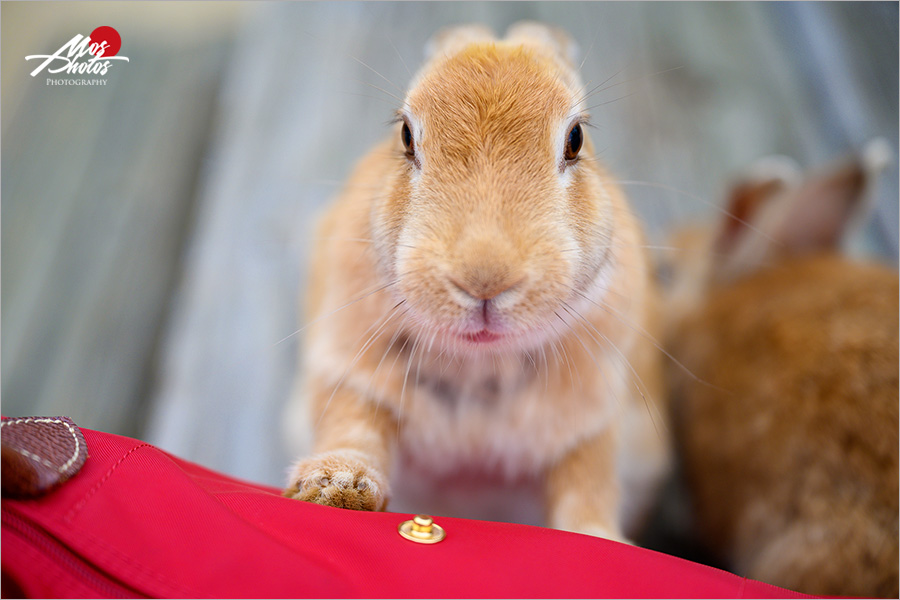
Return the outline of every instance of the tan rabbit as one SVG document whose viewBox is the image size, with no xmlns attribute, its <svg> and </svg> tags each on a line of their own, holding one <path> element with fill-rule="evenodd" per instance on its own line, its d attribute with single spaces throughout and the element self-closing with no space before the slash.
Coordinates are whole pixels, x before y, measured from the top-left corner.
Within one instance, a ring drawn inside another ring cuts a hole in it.
<svg viewBox="0 0 900 600">
<path fill-rule="evenodd" d="M 860 160 L 843 163 L 805 179 L 784 161 L 769 161 L 731 191 L 729 213 L 718 229 L 696 230 L 681 238 L 685 255 L 676 270 L 672 308 L 677 315 L 667 338 L 674 355 L 692 374 L 676 366 L 671 369 L 677 442 L 699 534 L 728 566 L 741 575 L 811 594 L 898 597 L 898 276 L 895 268 L 851 261 L 838 253 L 838 242 L 866 196 L 867 185 L 885 161 L 884 150 L 875 143 Z"/>
<path fill-rule="evenodd" d="M 615 182 L 595 159 L 586 129 L 585 91 L 573 64 L 574 46 L 563 33 L 534 23 L 519 23 L 500 41 L 483 26 L 458 27 L 439 33 L 429 45 L 427 62 L 414 79 L 391 136 L 364 158 L 319 224 L 309 284 L 306 341 L 298 402 L 307 402 L 315 432 L 314 455 L 297 463 L 290 475 L 286 496 L 339 507 L 384 511 L 394 491 L 427 484 L 445 499 L 473 489 L 472 482 L 502 486 L 493 515 L 498 519 L 517 520 L 520 489 L 540 489 L 546 525 L 620 539 L 634 533 L 668 464 L 667 431 L 660 407 L 660 365 L 656 347 L 655 295 L 640 228 Z"/>
</svg>

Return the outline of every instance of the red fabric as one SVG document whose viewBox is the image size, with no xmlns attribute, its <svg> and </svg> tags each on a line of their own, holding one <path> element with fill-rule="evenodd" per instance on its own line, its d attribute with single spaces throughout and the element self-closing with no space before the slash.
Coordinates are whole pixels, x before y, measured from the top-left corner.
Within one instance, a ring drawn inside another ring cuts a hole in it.
<svg viewBox="0 0 900 600">
<path fill-rule="evenodd" d="M 346 511 L 281 498 L 278 490 L 233 479 L 175 457 L 140 441 L 83 429 L 90 455 L 81 473 L 54 492 L 38 500 L 2 500 L 2 560 L 4 596 L 93 597 L 136 596 L 189 597 L 527 597 L 808 597 L 670 556 L 593 537 L 541 528 L 440 517 L 435 520 L 447 530 L 447 539 L 435 545 L 420 545 L 401 538 L 396 527 L 410 515 Z"/>
</svg>

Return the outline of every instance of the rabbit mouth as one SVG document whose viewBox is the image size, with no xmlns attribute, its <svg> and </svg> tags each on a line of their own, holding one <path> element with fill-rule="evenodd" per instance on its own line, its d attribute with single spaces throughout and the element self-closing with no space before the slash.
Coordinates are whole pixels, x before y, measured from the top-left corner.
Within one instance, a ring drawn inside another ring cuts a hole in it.
<svg viewBox="0 0 900 600">
<path fill-rule="evenodd" d="M 472 343 L 479 344 L 489 344 L 503 338 L 503 335 L 490 331 L 487 329 L 483 329 L 474 333 L 466 333 L 461 335 L 462 338 Z"/>
</svg>

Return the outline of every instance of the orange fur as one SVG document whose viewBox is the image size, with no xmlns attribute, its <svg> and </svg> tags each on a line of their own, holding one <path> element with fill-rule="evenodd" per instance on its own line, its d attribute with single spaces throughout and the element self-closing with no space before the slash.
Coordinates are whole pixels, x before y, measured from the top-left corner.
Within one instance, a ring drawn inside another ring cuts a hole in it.
<svg viewBox="0 0 900 600">
<path fill-rule="evenodd" d="M 587 138 L 578 164 L 566 164 L 561 150 L 570 124 L 580 115 L 583 90 L 558 33 L 531 23 L 512 28 L 506 40 L 488 40 L 482 28 L 459 28 L 436 36 L 432 57 L 415 80 L 402 110 L 415 139 L 415 159 L 405 156 L 399 129 L 363 159 L 319 225 L 308 297 L 309 328 L 303 364 L 304 386 L 301 393 L 316 426 L 315 457 L 297 463 L 286 494 L 351 508 L 383 508 L 391 492 L 384 482 L 366 503 L 326 488 L 335 469 L 361 476 L 359 464 L 340 467 L 340 453 L 351 451 L 384 481 L 405 475 L 390 470 L 398 455 L 436 477 L 470 469 L 508 480 L 526 476 L 545 480 L 548 519 L 555 527 L 622 537 L 621 488 L 634 501 L 625 524 L 630 533 L 642 519 L 651 493 L 667 464 L 665 424 L 660 421 L 658 361 L 651 315 L 655 292 L 647 270 L 640 229 L 620 190 L 595 161 Z M 487 344 L 471 340 L 471 335 L 489 328 L 500 339 Z M 638 459 L 642 462 L 641 476 L 621 471 Z"/>
<path fill-rule="evenodd" d="M 864 171 L 856 165 L 849 189 L 843 187 L 845 165 L 800 185 L 774 188 L 762 180 L 756 202 L 789 217 L 767 221 L 746 215 L 771 238 L 767 247 L 756 239 L 736 240 L 736 244 L 756 244 L 768 259 L 762 262 L 750 252 L 741 254 L 746 263 L 731 261 L 732 256 L 697 253 L 698 247 L 710 248 L 714 237 L 694 231 L 681 238 L 691 258 L 712 261 L 702 270 L 684 264 L 680 274 L 693 279 L 694 295 L 679 289 L 682 316 L 674 319 L 669 336 L 671 349 L 693 376 L 674 366 L 671 370 L 678 442 L 699 531 L 708 545 L 737 573 L 811 594 L 897 597 L 898 589 L 898 278 L 895 269 L 843 259 L 833 248 L 849 217 L 845 206 L 856 204 L 864 192 Z M 809 240 L 809 224 L 828 234 L 816 237 L 822 242 L 797 252 L 798 245 L 782 241 Z M 728 278 L 716 278 L 718 260 L 729 263 Z M 804 219 L 807 210 L 817 211 L 816 219 Z M 723 235 L 734 235 L 733 226 L 726 224 Z M 829 211 L 832 202 L 844 208 Z M 822 192 L 830 187 L 834 199 Z"/>
</svg>

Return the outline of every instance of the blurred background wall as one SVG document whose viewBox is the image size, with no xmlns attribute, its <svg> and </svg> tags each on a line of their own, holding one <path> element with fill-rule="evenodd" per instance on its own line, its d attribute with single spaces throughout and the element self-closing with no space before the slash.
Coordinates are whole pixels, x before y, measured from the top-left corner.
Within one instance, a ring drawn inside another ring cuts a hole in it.
<svg viewBox="0 0 900 600">
<path fill-rule="evenodd" d="M 714 213 L 727 178 L 760 156 L 780 152 L 812 167 L 848 154 L 876 135 L 898 148 L 898 11 L 896 3 L 421 3 L 3 2 L 2 7 L 2 178 L 2 408 L 5 416 L 69 414 L 79 425 L 143 438 L 193 461 L 249 479 L 279 485 L 292 455 L 281 434 L 299 346 L 297 305 L 305 276 L 311 222 L 366 150 L 389 131 L 387 124 L 432 32 L 443 25 L 479 21 L 501 31 L 519 19 L 537 19 L 565 27 L 582 48 L 584 78 L 590 88 L 609 78 L 613 86 L 595 97 L 593 138 L 603 160 L 628 184 L 627 190 L 654 240 L 662 241 L 671 225 Z M 52 53 L 76 33 L 86 34 L 102 24 L 117 28 L 128 64 L 115 64 L 104 87 L 49 87 L 24 56 Z M 895 159 L 881 180 L 874 212 L 852 246 L 896 265 L 898 249 L 898 171 Z"/>
</svg>

